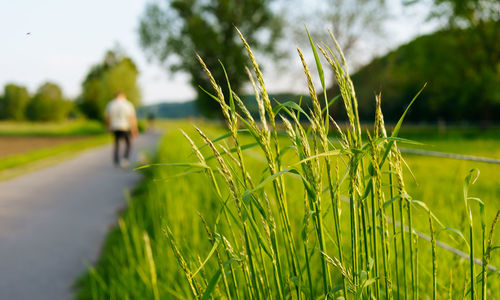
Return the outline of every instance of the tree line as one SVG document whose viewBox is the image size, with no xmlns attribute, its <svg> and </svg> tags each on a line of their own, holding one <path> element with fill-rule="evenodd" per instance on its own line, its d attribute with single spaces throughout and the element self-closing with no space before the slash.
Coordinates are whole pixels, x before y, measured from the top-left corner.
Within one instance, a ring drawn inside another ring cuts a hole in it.
<svg viewBox="0 0 500 300">
<path fill-rule="evenodd" d="M 72 102 L 64 98 L 61 88 L 57 84 L 50 82 L 46 82 L 40 86 L 34 94 L 31 96 L 26 87 L 12 83 L 6 84 L 4 88 L 4 92 L 0 99 L 0 118 L 5 119 L 19 121 L 23 120 L 40 121 L 61 121 L 67 117 L 74 107 Z"/>
<path fill-rule="evenodd" d="M 476 28 L 467 28 L 463 29 L 445 29 L 435 33 L 419 37 L 412 41 L 381 57 L 375 59 L 352 76 L 360 106 L 360 117 L 367 120 L 374 117 L 375 109 L 375 95 L 380 92 L 382 96 L 382 106 L 386 119 L 394 122 L 398 120 L 407 104 L 425 84 L 426 86 L 409 112 L 407 119 L 416 122 L 434 122 L 438 121 L 457 122 L 466 121 L 470 122 L 481 121 L 484 125 L 500 121 L 500 62 L 498 58 L 491 68 L 486 61 L 488 54 L 478 41 L 478 33 Z M 496 52 L 500 54 L 500 37 L 491 41 L 495 46 Z M 493 27 L 500 27 L 500 22 L 491 23 L 484 26 Z M 335 88 L 330 91 L 331 96 L 339 92 Z M 337 112 L 342 111 L 342 105 L 336 105 Z"/>
<path fill-rule="evenodd" d="M 430 18 L 443 22 L 442 28 L 435 33 L 420 37 L 388 54 L 373 61 L 352 77 L 358 89 L 358 94 L 364 110 L 359 112 L 366 118 L 373 116 L 373 94 L 381 91 L 385 114 L 392 120 L 396 120 L 408 102 L 425 83 L 428 83 L 415 105 L 410 111 L 408 119 L 415 121 L 481 122 L 484 127 L 500 121 L 500 2 L 496 0 L 432 0 L 433 6 Z M 410 2 L 426 2 L 422 0 Z"/>
<path fill-rule="evenodd" d="M 75 99 L 69 99 L 65 97 L 60 86 L 52 82 L 44 83 L 31 95 L 27 88 L 21 85 L 10 83 L 5 85 L 3 93 L 0 97 L 0 119 L 18 121 L 26 120 L 33 121 L 61 121 L 69 118 L 84 117 L 91 119 L 103 120 L 105 107 L 108 101 L 112 100 L 118 91 L 124 92 L 129 100 L 136 106 L 140 103 L 141 95 L 137 80 L 139 72 L 134 62 L 118 50 L 107 52 L 102 62 L 92 66 L 82 84 L 82 93 Z"/>
<path fill-rule="evenodd" d="M 340 43 L 352 61 L 363 52 L 360 40 L 382 35 L 380 29 L 388 14 L 386 0 L 319 0 L 308 3 L 306 11 L 301 0 L 257 0 L 239 1 L 225 0 L 193 0 L 189 1 L 165 0 L 148 3 L 139 21 L 138 32 L 141 45 L 146 55 L 171 73 L 182 72 L 190 74 L 192 87 L 198 92 L 196 102 L 199 112 L 208 117 L 220 117 L 218 105 L 207 92 L 212 93 L 209 80 L 196 58 L 199 54 L 227 97 L 229 93 L 228 80 L 234 92 L 243 95 L 250 82 L 244 68 L 250 65 L 236 29 L 239 28 L 258 56 L 266 56 L 271 65 L 280 58 L 290 59 L 279 45 L 284 38 L 290 40 L 297 31 L 308 40 L 302 25 L 308 23 L 311 34 L 320 42 L 324 39 L 325 28 L 331 27 Z M 375 93 L 382 92 L 384 107 L 388 119 L 393 119 L 401 113 L 400 109 L 415 95 L 425 82 L 429 84 L 409 116 L 413 121 L 472 120 L 498 121 L 500 96 L 500 6 L 496 0 L 401 0 L 408 5 L 431 4 L 430 18 L 443 24 L 438 32 L 415 40 L 384 56 L 375 59 L 352 76 L 358 88 L 361 117 L 371 118 Z M 138 70 L 134 62 L 119 51 L 109 51 L 101 62 L 90 69 L 82 84 L 82 93 L 72 102 L 67 101 L 58 87 L 51 83 L 31 95 L 21 86 L 7 85 L 0 101 L 0 118 L 9 119 L 52 120 L 63 119 L 70 115 L 83 115 L 89 118 L 102 120 L 105 106 L 118 90 L 124 91 L 132 102 L 138 106 L 141 96 L 137 82 Z M 331 97 L 335 96 L 336 83 L 331 81 L 329 90 Z M 340 107 L 332 112 L 342 115 Z"/>
</svg>

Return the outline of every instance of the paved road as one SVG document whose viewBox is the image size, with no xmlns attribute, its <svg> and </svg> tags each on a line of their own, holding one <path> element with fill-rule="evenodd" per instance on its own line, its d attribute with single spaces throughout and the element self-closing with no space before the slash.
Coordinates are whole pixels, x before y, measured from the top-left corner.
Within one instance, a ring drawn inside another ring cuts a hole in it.
<svg viewBox="0 0 500 300">
<path fill-rule="evenodd" d="M 0 299 L 18 300 L 33 299 L 44 300 L 70 299 L 72 295 L 71 286 L 75 279 L 86 269 L 85 262 L 95 262 L 105 235 L 110 227 L 117 219 L 117 211 L 125 204 L 124 191 L 133 187 L 140 180 L 140 175 L 133 171 L 114 168 L 111 164 L 111 150 L 109 145 L 89 150 L 69 161 L 0 183 Z M 158 136 L 154 134 L 140 136 L 136 142 L 137 148 L 133 156 L 142 151 L 151 151 L 155 148 Z"/>
</svg>

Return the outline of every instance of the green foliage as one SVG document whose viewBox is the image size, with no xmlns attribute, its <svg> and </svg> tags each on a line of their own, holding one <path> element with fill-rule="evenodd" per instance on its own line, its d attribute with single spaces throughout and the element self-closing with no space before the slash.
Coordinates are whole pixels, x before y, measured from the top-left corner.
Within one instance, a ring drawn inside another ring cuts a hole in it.
<svg viewBox="0 0 500 300">
<path fill-rule="evenodd" d="M 500 103 L 500 27 L 500 6 L 498 0 L 432 0 L 433 4 L 430 15 L 431 19 L 444 20 L 447 28 L 455 32 L 456 46 L 452 49 L 456 52 L 447 52 L 443 50 L 444 55 L 452 55 L 459 59 L 457 72 L 464 72 L 464 82 L 457 83 L 454 87 L 459 87 L 461 83 L 469 87 L 467 91 L 473 93 L 472 97 L 467 97 L 467 106 L 472 106 L 474 110 L 479 110 L 479 115 L 486 125 L 491 121 L 497 120 Z M 424 2 L 423 0 L 413 0 L 409 3 Z"/>
<path fill-rule="evenodd" d="M 254 48 L 262 53 L 275 53 L 276 42 L 281 34 L 281 20 L 271 8 L 271 4 L 276 0 L 250 0 L 246 1 L 218 0 L 203 1 L 198 0 L 188 1 L 164 1 L 160 3 L 152 3 L 148 5 L 141 19 L 139 30 L 141 45 L 148 55 L 166 65 L 172 73 L 179 71 L 188 72 L 191 77 L 191 83 L 198 93 L 197 105 L 202 113 L 210 117 L 221 116 L 217 103 L 197 87 L 200 86 L 207 91 L 210 86 L 210 81 L 199 66 L 194 55 L 195 50 L 204 59 L 216 80 L 221 83 L 227 82 L 219 63 L 219 58 L 227 68 L 228 76 L 231 80 L 231 88 L 237 92 L 248 80 L 247 75 L 242 71 L 249 61 L 245 56 L 244 49 L 238 41 L 238 36 L 234 26 L 238 27 L 245 35 Z M 221 84 L 227 99 L 227 84 Z"/>
<path fill-rule="evenodd" d="M 409 113 L 408 119 L 415 121 L 429 121 L 434 122 L 439 120 L 454 121 L 468 121 L 491 120 L 500 114 L 500 57 L 495 59 L 496 69 L 488 67 L 480 67 L 487 53 L 478 41 L 478 32 L 474 29 L 447 29 L 429 35 L 420 37 L 380 58 L 376 59 L 352 76 L 357 89 L 357 93 L 360 103 L 359 110 L 361 118 L 365 120 L 370 119 L 374 113 L 374 94 L 382 91 L 384 114 L 387 119 L 394 122 L 401 113 L 402 109 L 409 98 L 427 82 L 428 84 L 418 101 Z M 490 23 L 491 30 L 498 27 L 500 23 Z M 496 49 L 500 49 L 500 38 L 495 41 Z M 335 90 L 330 94 L 336 94 Z"/>
<path fill-rule="evenodd" d="M 500 21 L 500 7 L 497 0 L 432 0 L 434 3 L 434 8 L 431 12 L 431 17 L 438 18 L 446 18 L 451 25 L 466 26 L 476 26 L 483 22 L 496 21 Z M 419 2 L 419 0 L 414 0 L 409 2 Z"/>
<path fill-rule="evenodd" d="M 70 102 L 64 99 L 62 91 L 58 84 L 47 82 L 42 85 L 27 105 L 26 112 L 28 119 L 35 121 L 62 121 L 67 117 L 72 108 L 73 104 Z"/>
<path fill-rule="evenodd" d="M 3 97 L 0 97 L 0 119 L 22 120 L 25 119 L 25 113 L 26 107 L 30 99 L 27 89 L 25 87 L 12 84 L 7 84 L 4 88 L 4 93 Z"/>
<path fill-rule="evenodd" d="M 136 106 L 140 104 L 141 96 L 140 89 L 137 82 L 139 72 L 135 64 L 132 59 L 121 54 L 112 51 L 108 51 L 102 63 L 92 67 L 82 84 L 82 93 L 78 100 L 78 103 L 82 111 L 88 118 L 100 120 L 104 120 L 104 111 L 107 103 L 114 98 L 116 93 L 120 91 L 124 92 L 129 100 Z"/>
</svg>

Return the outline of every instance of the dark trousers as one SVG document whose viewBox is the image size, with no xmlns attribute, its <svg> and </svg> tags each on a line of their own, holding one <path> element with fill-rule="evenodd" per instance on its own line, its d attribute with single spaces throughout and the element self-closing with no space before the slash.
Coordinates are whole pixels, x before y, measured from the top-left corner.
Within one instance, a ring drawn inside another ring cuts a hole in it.
<svg viewBox="0 0 500 300">
<path fill-rule="evenodd" d="M 113 130 L 114 140 L 114 145 L 113 156 L 114 162 L 115 164 L 119 164 L 120 160 L 119 155 L 119 148 L 120 140 L 124 138 L 125 144 L 125 150 L 123 158 L 128 159 L 130 154 L 130 131 L 125 131 L 115 130 L 114 132 Z"/>
</svg>

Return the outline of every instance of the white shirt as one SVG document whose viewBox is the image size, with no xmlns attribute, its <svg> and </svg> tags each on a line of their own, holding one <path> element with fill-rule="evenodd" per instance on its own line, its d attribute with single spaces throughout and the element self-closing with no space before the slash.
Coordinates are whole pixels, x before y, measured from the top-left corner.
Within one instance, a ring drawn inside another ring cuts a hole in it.
<svg viewBox="0 0 500 300">
<path fill-rule="evenodd" d="M 111 130 L 115 130 L 128 131 L 131 129 L 131 117 L 135 116 L 135 110 L 133 105 L 127 99 L 123 98 L 116 98 L 109 102 L 106 107 L 106 115 L 108 116 Z"/>
</svg>

